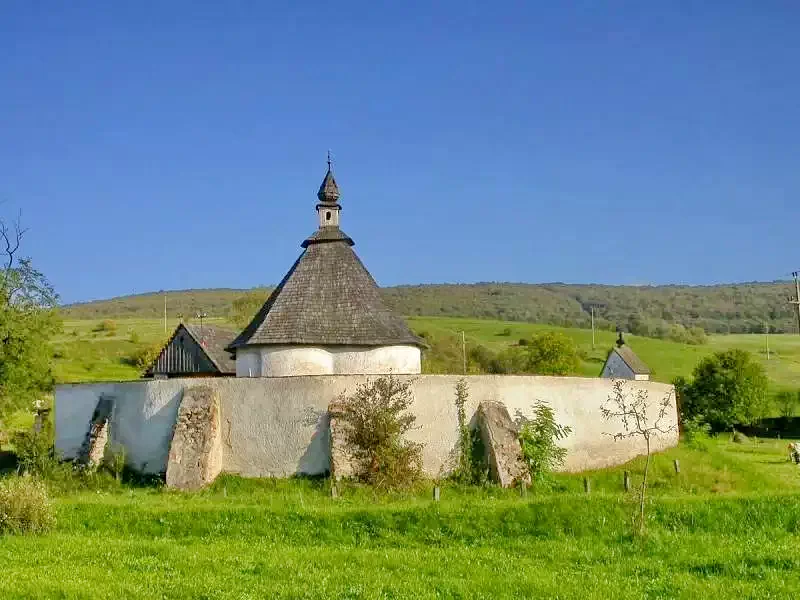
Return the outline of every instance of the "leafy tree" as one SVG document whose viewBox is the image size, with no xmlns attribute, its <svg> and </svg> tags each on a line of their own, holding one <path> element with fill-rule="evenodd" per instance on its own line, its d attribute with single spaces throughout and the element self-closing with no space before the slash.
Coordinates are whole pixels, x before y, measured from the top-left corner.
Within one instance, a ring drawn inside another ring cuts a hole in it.
<svg viewBox="0 0 800 600">
<path fill-rule="evenodd" d="M 712 426 L 713 430 L 727 430 L 737 424 L 751 424 L 764 417 L 769 409 L 768 390 L 768 380 L 763 366 L 756 362 L 750 353 L 740 349 L 734 349 L 716 353 L 701 360 L 693 370 L 693 380 L 689 383 L 677 381 L 681 407 L 681 417 L 685 420 L 699 417 Z"/>
<path fill-rule="evenodd" d="M 575 371 L 578 367 L 580 358 L 578 348 L 572 340 L 563 334 L 552 332 L 548 332 L 533 337 L 525 349 L 528 354 L 528 372 L 544 375 L 567 375 Z"/>
<path fill-rule="evenodd" d="M 798 405 L 800 405 L 800 391 L 795 391 L 783 390 L 776 395 L 775 401 L 781 417 L 787 420 L 795 416 Z"/>
<path fill-rule="evenodd" d="M 232 312 L 231 317 L 236 324 L 243 327 L 248 324 L 266 301 L 269 296 L 270 291 L 258 288 L 249 291 L 232 302 Z"/>
<path fill-rule="evenodd" d="M 29 258 L 17 258 L 24 232 L 17 220 L 13 228 L 0 218 L 0 255 L 4 256 L 0 272 L 0 419 L 19 408 L 30 405 L 52 387 L 50 338 L 61 326 L 55 310 L 57 297 L 52 287 L 43 274 L 34 268 Z"/>
<path fill-rule="evenodd" d="M 570 427 L 561 425 L 556 422 L 552 408 L 545 401 L 537 401 L 534 407 L 534 419 L 522 419 L 519 435 L 523 460 L 528 470 L 533 484 L 542 483 L 546 481 L 550 473 L 563 464 L 568 450 L 559 446 L 557 442 L 567 437 L 572 431 Z"/>
</svg>

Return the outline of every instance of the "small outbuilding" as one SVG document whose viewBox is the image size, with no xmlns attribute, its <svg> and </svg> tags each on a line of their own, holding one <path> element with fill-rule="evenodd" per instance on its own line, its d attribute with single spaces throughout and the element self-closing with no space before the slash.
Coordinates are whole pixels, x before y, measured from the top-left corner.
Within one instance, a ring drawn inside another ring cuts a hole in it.
<svg viewBox="0 0 800 600">
<path fill-rule="evenodd" d="M 621 331 L 615 346 L 610 352 L 605 363 L 600 377 L 606 378 L 627 379 L 641 381 L 650 381 L 650 371 L 647 366 L 624 341 Z"/>
<path fill-rule="evenodd" d="M 164 378 L 177 377 L 199 377 L 232 376 L 236 374 L 235 360 L 225 348 L 236 338 L 236 332 L 212 325 L 197 325 L 180 323 L 157 357 L 144 374 L 144 377 Z"/>
</svg>

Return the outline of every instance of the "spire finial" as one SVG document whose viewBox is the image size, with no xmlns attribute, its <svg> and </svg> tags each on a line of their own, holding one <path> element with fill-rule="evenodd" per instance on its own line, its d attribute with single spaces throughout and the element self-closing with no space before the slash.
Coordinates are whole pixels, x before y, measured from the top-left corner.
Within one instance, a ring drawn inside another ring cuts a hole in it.
<svg viewBox="0 0 800 600">
<path fill-rule="evenodd" d="M 327 162 L 328 170 L 319 189 L 317 196 L 321 203 L 330 204 L 337 204 L 340 196 L 339 190 L 334 178 L 332 171 L 332 166 L 333 162 L 330 149 L 328 150 L 327 157 Z"/>
</svg>

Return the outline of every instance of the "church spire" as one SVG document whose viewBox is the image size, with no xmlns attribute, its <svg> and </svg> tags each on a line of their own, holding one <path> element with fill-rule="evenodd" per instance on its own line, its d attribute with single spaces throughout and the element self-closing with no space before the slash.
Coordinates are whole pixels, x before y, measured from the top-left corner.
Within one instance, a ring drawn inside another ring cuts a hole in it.
<svg viewBox="0 0 800 600">
<path fill-rule="evenodd" d="M 319 189 L 317 196 L 320 203 L 329 204 L 337 204 L 340 197 L 340 193 L 332 172 L 332 163 L 330 151 L 329 150 L 327 160 L 328 168 L 327 172 Z"/>
<path fill-rule="evenodd" d="M 317 195 L 319 202 L 316 207 L 319 217 L 319 226 L 321 230 L 339 229 L 339 215 L 341 208 L 338 202 L 340 195 L 339 189 L 333 175 L 331 156 L 329 151 L 327 160 L 328 168 L 327 172 L 320 187 Z"/>
</svg>

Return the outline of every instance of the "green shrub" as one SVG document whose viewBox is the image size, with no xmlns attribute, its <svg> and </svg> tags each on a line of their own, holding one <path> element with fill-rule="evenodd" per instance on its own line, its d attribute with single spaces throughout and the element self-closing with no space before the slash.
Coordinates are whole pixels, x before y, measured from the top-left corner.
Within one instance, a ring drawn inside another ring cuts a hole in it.
<svg viewBox="0 0 800 600">
<path fill-rule="evenodd" d="M 106 463 L 107 467 L 110 472 L 118 482 L 121 482 L 126 466 L 127 452 L 124 446 L 120 444 L 114 444 L 110 451 L 110 455 Z"/>
<path fill-rule="evenodd" d="M 529 340 L 520 340 L 519 345 L 508 347 L 498 353 L 494 353 L 486 347 L 478 346 L 470 350 L 470 360 L 477 365 L 480 371 L 495 374 L 529 374 L 552 375 L 567 375 L 575 372 L 578 368 L 581 356 L 577 346 L 571 338 L 559 333 L 547 332 L 534 336 Z"/>
<path fill-rule="evenodd" d="M 48 498 L 44 484 L 35 478 L 13 476 L 0 480 L 0 534 L 41 533 L 47 531 L 55 525 L 55 517 L 53 508 Z"/>
<path fill-rule="evenodd" d="M 567 437 L 571 432 L 571 428 L 557 423 L 552 409 L 546 402 L 539 400 L 534 407 L 534 419 L 522 419 L 519 435 L 523 460 L 528 470 L 533 484 L 540 484 L 548 481 L 550 473 L 563 464 L 567 453 L 566 449 L 558 446 L 557 442 Z"/>
<path fill-rule="evenodd" d="M 795 416 L 800 399 L 800 391 L 794 392 L 796 391 L 783 390 L 778 393 L 775 398 L 776 407 L 781 417 L 782 417 L 786 420 Z"/>
<path fill-rule="evenodd" d="M 734 431 L 731 438 L 734 443 L 743 444 L 747 443 L 751 440 L 745 434 L 738 431 Z"/>
<path fill-rule="evenodd" d="M 341 421 L 346 446 L 352 458 L 357 477 L 364 482 L 382 489 L 409 487 L 422 477 L 422 445 L 404 439 L 404 435 L 414 427 L 416 417 L 407 411 L 413 402 L 410 381 L 402 382 L 391 375 L 358 386 L 351 396 L 342 395 L 339 399 L 338 407 L 332 416 Z"/>
<path fill-rule="evenodd" d="M 113 334 L 117 332 L 117 325 L 116 321 L 109 319 L 105 319 L 98 324 L 94 329 L 95 332 L 105 332 Z"/>
<path fill-rule="evenodd" d="M 700 418 L 717 431 L 726 430 L 737 424 L 752 424 L 765 416 L 769 408 L 768 389 L 768 380 L 763 366 L 754 360 L 751 354 L 743 350 L 735 349 L 716 353 L 701 360 L 694 369 L 692 382 L 678 381 L 681 417 L 684 422 L 694 418 Z"/>
<path fill-rule="evenodd" d="M 129 341 L 134 344 L 139 344 L 141 340 L 140 336 L 136 330 L 131 330 L 129 336 Z"/>
<path fill-rule="evenodd" d="M 155 360 L 161 352 L 163 344 L 153 344 L 135 349 L 128 357 L 127 362 L 142 370 L 148 368 Z"/>
<path fill-rule="evenodd" d="M 704 452 L 708 451 L 713 443 L 713 439 L 710 434 L 711 428 L 709 424 L 705 423 L 699 418 L 689 419 L 683 423 L 683 433 L 684 439 L 688 446 L 693 449 Z"/>
<path fill-rule="evenodd" d="M 460 378 L 457 383 L 455 389 L 455 403 L 457 416 L 458 438 L 458 444 L 456 449 L 455 466 L 449 478 L 458 483 L 473 485 L 483 485 L 488 482 L 488 466 L 485 455 L 483 441 L 477 428 L 471 429 L 467 420 L 466 405 L 469 395 L 468 385 L 466 378 Z"/>
<path fill-rule="evenodd" d="M 60 462 L 57 458 L 54 451 L 54 437 L 52 424 L 48 421 L 44 421 L 41 431 L 20 431 L 14 433 L 11 440 L 14 447 L 18 465 L 18 471 L 23 474 L 36 475 L 47 478 L 60 468 Z"/>
</svg>

